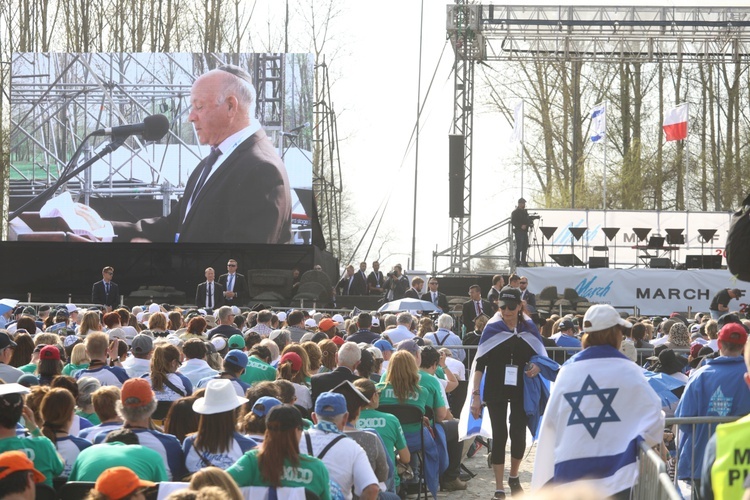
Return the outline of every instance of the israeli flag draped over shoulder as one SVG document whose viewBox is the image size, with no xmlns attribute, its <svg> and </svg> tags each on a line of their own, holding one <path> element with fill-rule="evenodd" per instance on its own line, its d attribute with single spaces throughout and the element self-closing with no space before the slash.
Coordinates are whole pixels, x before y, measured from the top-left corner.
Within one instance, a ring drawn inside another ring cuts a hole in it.
<svg viewBox="0 0 750 500">
<path fill-rule="evenodd" d="M 538 387 L 542 393 L 549 390 L 549 382 L 541 375 L 546 371 L 545 366 L 553 366 L 552 372 L 557 370 L 557 364 L 548 357 L 539 332 L 531 319 L 524 315 L 524 322 L 519 321 L 516 331 L 511 331 L 502 320 L 501 312 L 497 312 L 486 325 L 480 338 L 476 355 L 473 360 L 469 376 L 468 387 L 470 392 L 463 405 L 458 426 L 459 440 L 464 440 L 478 436 L 492 438 L 491 422 L 488 410 L 484 407 L 480 418 L 474 418 L 471 413 L 471 391 L 473 390 L 477 360 L 497 346 L 514 336 L 518 336 L 531 346 L 537 355 L 531 359 L 543 370 L 538 377 L 542 387 Z M 483 402 L 486 374 L 483 374 L 480 386 L 480 394 Z M 540 419 L 533 420 L 532 434 L 536 435 L 535 428 Z M 528 383 L 530 379 L 526 377 L 524 383 Z M 544 357 L 548 363 L 544 362 Z"/>
<path fill-rule="evenodd" d="M 531 489 L 537 489 L 549 484 L 561 484 L 581 480 L 609 496 L 634 486 L 638 475 L 637 455 L 639 443 L 644 440 L 649 447 L 661 441 L 664 427 L 664 417 L 660 398 L 650 387 L 640 367 L 610 345 L 599 345 L 586 348 L 569 359 L 560 370 L 541 424 Z"/>
</svg>

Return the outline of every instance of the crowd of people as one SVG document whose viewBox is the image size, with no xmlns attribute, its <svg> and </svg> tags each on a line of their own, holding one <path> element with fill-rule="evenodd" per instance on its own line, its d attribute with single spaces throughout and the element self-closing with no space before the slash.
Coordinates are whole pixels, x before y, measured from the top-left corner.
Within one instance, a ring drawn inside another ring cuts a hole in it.
<svg viewBox="0 0 750 500">
<path fill-rule="evenodd" d="M 743 487 L 725 456 L 747 424 L 743 419 L 713 433 L 709 425 L 685 426 L 665 429 L 664 416 L 744 416 L 750 413 L 746 345 L 748 321 L 731 312 L 713 320 L 710 314 L 659 318 L 623 317 L 609 305 L 594 305 L 582 316 L 538 318 L 526 278 L 511 275 L 508 287 L 499 276 L 484 300 L 480 287 L 472 285 L 460 319 L 441 312 L 431 317 L 407 311 L 393 314 L 363 312 L 347 317 L 303 310 L 251 311 L 227 304 L 212 311 L 150 304 L 142 307 L 79 310 L 75 305 L 19 307 L 6 314 L 0 337 L 0 484 L 0 498 L 32 498 L 37 482 L 60 489 L 68 481 L 91 482 L 90 499 L 141 498 L 143 490 L 161 484 L 181 483 L 169 498 L 243 498 L 242 487 L 303 488 L 319 498 L 394 498 L 419 489 L 421 477 L 429 493 L 466 490 L 470 475 L 461 469 L 467 443 L 476 435 L 492 436 L 491 464 L 495 477 L 495 500 L 524 493 L 518 470 L 527 449 L 527 428 L 539 443 L 531 486 L 536 490 L 578 481 L 606 496 L 627 499 L 637 479 L 638 443 L 658 447 L 676 475 L 707 498 Z M 424 421 L 402 421 L 397 416 L 404 405 L 417 409 Z M 437 278 L 428 279 L 428 301 L 440 302 Z M 510 467 L 505 471 L 505 447 L 510 439 Z M 485 442 L 479 437 L 468 450 L 471 456 Z M 410 283 L 417 294 L 425 282 Z"/>
</svg>

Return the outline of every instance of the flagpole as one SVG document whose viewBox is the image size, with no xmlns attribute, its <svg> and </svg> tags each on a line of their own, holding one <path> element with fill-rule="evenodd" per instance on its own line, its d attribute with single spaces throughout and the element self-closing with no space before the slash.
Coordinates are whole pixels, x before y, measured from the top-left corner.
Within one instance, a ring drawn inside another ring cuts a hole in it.
<svg viewBox="0 0 750 500">
<path fill-rule="evenodd" d="M 685 204 L 684 208 L 687 212 L 689 209 L 688 205 L 689 195 L 689 169 L 690 161 L 689 138 L 689 124 L 690 112 L 689 101 L 687 104 L 686 102 L 687 112 L 686 134 L 685 141 L 686 161 L 684 202 Z"/>
<path fill-rule="evenodd" d="M 524 196 L 524 164 L 523 143 L 523 138 L 519 143 L 520 147 L 521 165 L 521 198 L 525 197 Z"/>
<path fill-rule="evenodd" d="M 603 202 L 604 220 L 605 228 L 606 226 L 607 197 L 607 138 L 606 133 L 604 134 L 603 153 L 604 164 L 603 171 Z M 606 131 L 606 124 L 607 115 L 606 111 L 608 102 L 604 101 L 604 115 L 605 125 L 604 127 Z"/>
</svg>

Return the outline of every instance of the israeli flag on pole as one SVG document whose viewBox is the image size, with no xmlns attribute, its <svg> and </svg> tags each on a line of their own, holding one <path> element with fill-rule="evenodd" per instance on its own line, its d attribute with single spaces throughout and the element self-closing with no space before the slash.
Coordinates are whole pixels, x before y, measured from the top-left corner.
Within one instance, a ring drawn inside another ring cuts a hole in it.
<svg viewBox="0 0 750 500">
<path fill-rule="evenodd" d="M 604 138 L 606 134 L 606 103 L 600 103 L 593 108 L 591 114 L 591 123 L 592 129 L 591 142 L 598 142 Z"/>
<path fill-rule="evenodd" d="M 513 126 L 513 130 L 510 139 L 511 142 L 517 142 L 524 143 L 524 101 L 519 101 L 515 106 L 513 110 L 513 115 L 514 119 Z"/>
</svg>

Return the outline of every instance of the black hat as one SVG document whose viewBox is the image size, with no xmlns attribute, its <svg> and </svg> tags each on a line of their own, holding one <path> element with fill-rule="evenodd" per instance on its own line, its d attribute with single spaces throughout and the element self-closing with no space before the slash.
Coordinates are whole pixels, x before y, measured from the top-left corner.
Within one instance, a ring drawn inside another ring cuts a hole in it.
<svg viewBox="0 0 750 500">
<path fill-rule="evenodd" d="M 664 349 L 659 353 L 658 357 L 660 365 L 660 372 L 668 374 L 680 373 L 687 363 L 687 360 L 681 356 L 677 356 L 672 349 Z"/>
<path fill-rule="evenodd" d="M 507 286 L 500 290 L 498 297 L 499 306 L 508 305 L 518 305 L 521 301 L 521 293 L 518 289 Z"/>
<path fill-rule="evenodd" d="M 558 330 L 561 331 L 573 329 L 577 328 L 576 327 L 572 320 L 566 318 L 561 321 L 558 326 Z"/>
<path fill-rule="evenodd" d="M 267 429 L 271 431 L 287 431 L 295 429 L 301 429 L 303 426 L 302 416 L 297 408 L 291 405 L 284 404 L 275 406 L 269 411 L 265 418 Z"/>
<path fill-rule="evenodd" d="M 12 339 L 8 333 L 4 331 L 0 331 L 0 350 L 10 347 L 15 348 L 17 345 Z"/>
</svg>

